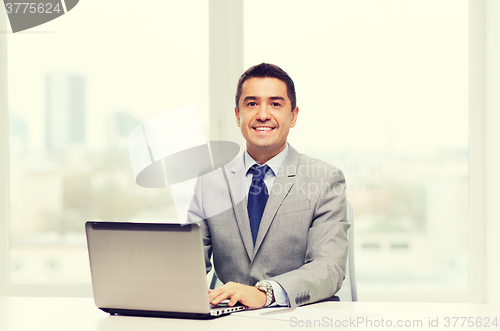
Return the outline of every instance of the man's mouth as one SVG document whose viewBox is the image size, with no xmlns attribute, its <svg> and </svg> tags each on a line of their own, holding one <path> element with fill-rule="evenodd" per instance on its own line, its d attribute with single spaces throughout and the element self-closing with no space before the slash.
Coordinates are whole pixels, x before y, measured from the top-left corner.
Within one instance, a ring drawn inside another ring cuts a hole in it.
<svg viewBox="0 0 500 331">
<path fill-rule="evenodd" d="M 254 130 L 259 131 L 271 131 L 275 128 L 271 127 L 264 127 L 258 126 L 260 127 L 253 127 Z"/>
</svg>

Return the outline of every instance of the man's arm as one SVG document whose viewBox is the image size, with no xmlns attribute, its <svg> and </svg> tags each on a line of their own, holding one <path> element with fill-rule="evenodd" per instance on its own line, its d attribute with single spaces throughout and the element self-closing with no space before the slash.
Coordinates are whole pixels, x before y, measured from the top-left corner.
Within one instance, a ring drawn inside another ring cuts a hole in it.
<svg viewBox="0 0 500 331">
<path fill-rule="evenodd" d="M 245 285 L 234 282 L 229 282 L 214 290 L 209 289 L 209 299 L 212 304 L 216 305 L 229 298 L 230 300 L 229 305 L 234 306 L 238 301 L 247 306 L 253 308 L 259 308 L 264 306 L 266 302 L 266 294 L 253 286 Z M 203 196 L 202 192 L 203 180 L 203 176 L 199 176 L 197 180 L 195 187 L 193 196 L 188 211 L 188 223 L 198 223 L 201 228 L 205 255 L 206 269 L 207 274 L 211 270 L 212 266 L 210 259 L 212 250 L 210 229 L 206 220 L 207 215 L 203 207 Z"/>
<path fill-rule="evenodd" d="M 212 268 L 210 260 L 212 252 L 211 239 L 210 232 L 209 228 L 206 223 L 206 218 L 202 202 L 201 185 L 201 181 L 202 177 L 200 176 L 197 180 L 194 190 L 194 193 L 192 198 L 190 204 L 188 211 L 188 218 L 187 222 L 190 224 L 195 223 L 199 224 L 202 232 L 206 269 L 206 273 L 208 274 Z"/>
<path fill-rule="evenodd" d="M 346 222 L 346 215 L 347 211 L 345 189 L 345 180 L 341 171 L 333 167 L 336 175 L 324 178 L 326 185 L 324 185 L 314 207 L 313 220 L 308 232 L 307 243 L 307 248 L 305 256 L 305 262 L 300 268 L 269 278 L 280 284 L 288 295 L 292 307 L 322 300 L 333 296 L 340 288 L 344 279 L 347 259 L 348 240 L 347 233 L 350 224 Z"/>
<path fill-rule="evenodd" d="M 266 302 L 266 293 L 260 290 L 256 287 L 237 283 L 233 282 L 229 282 L 218 288 L 213 290 L 209 290 L 209 299 L 211 303 L 215 305 L 218 304 L 224 300 L 230 299 L 228 306 L 234 306 L 237 302 L 241 302 L 242 304 L 251 308 L 260 308 L 264 306 Z"/>
<path fill-rule="evenodd" d="M 270 280 L 269 281 L 273 289 L 274 300 L 270 306 L 283 306 L 288 307 L 289 305 L 289 299 L 287 294 L 283 288 L 276 281 Z"/>
<path fill-rule="evenodd" d="M 229 305 L 232 306 L 239 301 L 243 304 L 252 308 L 260 308 L 264 306 L 266 302 L 266 292 L 259 290 L 259 293 L 255 291 L 256 287 L 241 284 L 233 282 L 230 282 L 214 290 L 209 290 L 209 298 L 211 303 L 215 305 L 226 299 L 231 298 Z M 289 301 L 286 293 L 280 285 L 274 281 L 269 281 L 273 289 L 273 297 L 270 306 L 289 306 Z"/>
<path fill-rule="evenodd" d="M 299 255 L 303 254 L 304 258 L 303 262 L 294 269 L 275 276 L 263 276 L 265 280 L 274 281 L 282 287 L 289 299 L 289 305 L 292 307 L 322 300 L 333 296 L 340 288 L 344 279 L 347 257 L 348 239 L 346 233 L 349 225 L 346 221 L 346 209 L 345 182 L 343 174 L 338 169 L 331 167 L 337 175 L 323 179 L 324 189 L 315 196 L 310 196 L 311 202 L 310 224 L 304 237 L 304 250 L 296 251 Z M 277 244 L 271 236 L 264 241 L 269 246 L 265 248 L 265 253 L 261 248 L 259 261 L 253 263 L 263 263 L 255 269 L 269 270 L 276 268 L 268 263 L 281 263 L 287 266 L 290 250 L 297 249 L 296 244 L 292 247 Z M 304 221 L 304 219 L 285 214 L 279 219 L 274 219 L 274 235 L 283 234 L 287 232 L 293 234 L 297 229 L 289 222 Z M 216 294 L 220 295 L 225 289 L 223 285 Z M 236 293 L 227 293 L 226 298 Z M 242 295 L 249 292 L 242 291 Z M 277 227 L 281 223 L 281 227 Z M 268 272 L 264 271 L 264 275 Z"/>
</svg>

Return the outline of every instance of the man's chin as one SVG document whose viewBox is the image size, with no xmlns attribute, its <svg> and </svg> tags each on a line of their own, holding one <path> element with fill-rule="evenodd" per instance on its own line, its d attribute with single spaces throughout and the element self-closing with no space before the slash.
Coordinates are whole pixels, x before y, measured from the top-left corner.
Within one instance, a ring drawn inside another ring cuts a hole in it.
<svg viewBox="0 0 500 331">
<path fill-rule="evenodd" d="M 260 154 L 264 154 L 266 155 L 273 154 L 277 154 L 284 149 L 284 145 L 282 146 L 277 146 L 268 142 L 264 143 L 265 142 L 259 142 L 261 143 L 256 143 L 248 144 L 247 142 L 247 150 L 256 152 Z"/>
<path fill-rule="evenodd" d="M 268 142 L 258 142 L 256 143 L 246 144 L 257 150 L 261 150 L 262 151 L 266 150 L 270 149 L 269 150 L 273 149 L 273 145 Z"/>
</svg>

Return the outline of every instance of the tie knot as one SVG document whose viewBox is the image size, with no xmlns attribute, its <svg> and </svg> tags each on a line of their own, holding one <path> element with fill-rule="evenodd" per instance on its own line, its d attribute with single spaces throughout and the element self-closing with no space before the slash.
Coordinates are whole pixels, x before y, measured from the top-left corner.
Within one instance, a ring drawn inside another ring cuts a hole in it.
<svg viewBox="0 0 500 331">
<path fill-rule="evenodd" d="M 254 164 L 249 170 L 249 172 L 253 174 L 253 176 L 252 180 L 263 180 L 264 177 L 267 172 L 270 168 L 268 165 L 260 166 L 258 164 Z"/>
</svg>

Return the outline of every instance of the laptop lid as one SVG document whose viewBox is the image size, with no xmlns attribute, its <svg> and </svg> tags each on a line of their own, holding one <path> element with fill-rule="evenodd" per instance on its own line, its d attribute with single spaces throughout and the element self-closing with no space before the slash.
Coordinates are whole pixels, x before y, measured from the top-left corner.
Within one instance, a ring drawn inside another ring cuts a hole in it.
<svg viewBox="0 0 500 331">
<path fill-rule="evenodd" d="M 86 229 L 95 304 L 105 311 L 115 310 L 120 311 L 154 311 L 205 314 L 210 314 L 210 308 L 201 233 L 200 227 L 196 224 L 181 225 L 177 224 L 155 224 L 104 222 L 88 221 L 86 225 Z"/>
</svg>

